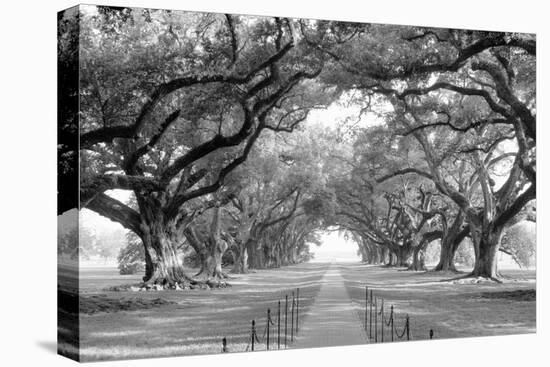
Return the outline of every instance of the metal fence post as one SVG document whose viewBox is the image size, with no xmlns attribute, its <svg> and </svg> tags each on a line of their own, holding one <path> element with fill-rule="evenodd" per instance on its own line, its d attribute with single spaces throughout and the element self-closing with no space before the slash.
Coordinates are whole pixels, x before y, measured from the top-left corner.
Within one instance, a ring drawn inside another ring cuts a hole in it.
<svg viewBox="0 0 550 367">
<path fill-rule="evenodd" d="M 369 338 L 373 339 L 372 338 L 372 319 L 373 313 L 372 315 L 373 301 L 373 291 L 371 288 L 370 293 L 370 310 L 369 327 Z"/>
<path fill-rule="evenodd" d="M 383 344 L 384 340 L 384 328 L 385 324 L 384 315 L 384 300 L 382 299 L 381 309 L 380 314 L 381 312 L 381 341 Z"/>
<path fill-rule="evenodd" d="M 284 343 L 286 349 L 287 347 L 287 325 L 288 301 L 288 295 L 285 295 L 285 320 L 284 337 Z"/>
<path fill-rule="evenodd" d="M 292 292 L 292 299 L 291 316 L 291 343 L 293 342 L 294 336 L 294 313 L 295 303 L 294 292 Z"/>
<path fill-rule="evenodd" d="M 281 307 L 281 302 L 279 299 L 278 304 L 278 313 L 277 318 L 278 322 L 277 331 L 277 341 L 278 349 L 280 349 L 280 325 Z"/>
<path fill-rule="evenodd" d="M 377 320 L 377 313 L 378 315 L 377 308 L 377 299 L 375 296 L 374 301 L 374 307 L 375 311 L 374 315 L 375 319 L 375 342 L 377 342 L 377 329 L 378 325 Z"/>
<path fill-rule="evenodd" d="M 270 348 L 270 325 L 271 317 L 270 310 L 268 307 L 267 314 L 267 322 L 266 341 L 266 347 L 268 351 Z"/>
<path fill-rule="evenodd" d="M 251 351 L 254 351 L 255 341 L 255 320 L 252 320 L 252 324 L 251 341 Z"/>
<path fill-rule="evenodd" d="M 365 332 L 368 328 L 368 286 L 365 286 L 365 316 L 364 314 L 365 320 L 365 324 L 364 322 L 365 328 Z"/>
<path fill-rule="evenodd" d="M 406 318 L 406 329 L 407 339 L 409 342 L 410 338 L 409 320 L 409 316 L 407 313 Z"/>
<path fill-rule="evenodd" d="M 296 333 L 298 333 L 298 328 L 299 322 L 298 324 L 299 316 L 299 288 L 297 288 L 296 291 L 297 292 L 296 295 Z"/>
<path fill-rule="evenodd" d="M 394 339 L 394 307 L 392 304 L 391 306 L 390 320 L 391 334 L 391 340 L 393 343 Z"/>
</svg>

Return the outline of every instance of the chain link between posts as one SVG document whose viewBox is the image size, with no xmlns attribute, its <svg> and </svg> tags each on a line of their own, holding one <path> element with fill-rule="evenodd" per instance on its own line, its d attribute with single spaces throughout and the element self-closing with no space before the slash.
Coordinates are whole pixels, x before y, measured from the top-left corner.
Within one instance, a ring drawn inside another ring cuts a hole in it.
<svg viewBox="0 0 550 367">
<path fill-rule="evenodd" d="M 374 342 L 378 342 L 379 336 L 381 342 L 384 342 L 385 332 L 385 327 L 389 328 L 391 335 L 391 340 L 393 343 L 395 337 L 400 340 L 405 339 L 409 341 L 413 339 L 410 324 L 410 319 L 408 313 L 405 318 L 405 324 L 400 332 L 399 329 L 395 324 L 396 323 L 394 305 L 391 305 L 389 315 L 384 310 L 384 299 L 373 296 L 373 290 L 366 286 L 365 289 L 365 302 L 364 325 L 365 331 L 368 335 L 370 340 L 374 340 Z M 429 334 L 430 339 L 433 339 L 434 334 L 433 329 L 430 329 Z M 380 316 L 380 325 L 378 325 L 378 319 Z M 373 325 L 374 327 L 374 339 L 373 336 Z M 379 303 L 381 307 L 377 307 Z M 380 334 L 378 330 L 380 326 Z"/>
<path fill-rule="evenodd" d="M 271 309 L 268 308 L 267 313 L 266 323 L 261 337 L 258 336 L 256 325 L 256 320 L 252 320 L 252 324 L 250 333 L 248 337 L 248 342 L 244 351 L 254 351 L 256 343 L 266 345 L 266 349 L 269 350 L 271 345 L 270 340 L 271 333 L 270 326 L 274 326 L 275 323 L 271 315 Z M 295 334 L 298 330 L 299 304 L 299 287 L 296 290 L 296 297 L 294 292 L 291 293 L 292 299 L 290 303 L 291 313 L 291 323 L 290 327 L 291 337 L 291 342 L 294 341 Z M 278 305 L 277 314 L 277 349 L 281 349 L 281 301 L 279 300 L 277 304 Z M 288 293 L 285 297 L 285 309 L 284 320 L 285 324 L 284 333 L 284 341 L 285 349 L 287 346 L 287 338 L 288 308 Z M 222 352 L 228 352 L 227 339 L 225 336 L 222 340 Z"/>
</svg>

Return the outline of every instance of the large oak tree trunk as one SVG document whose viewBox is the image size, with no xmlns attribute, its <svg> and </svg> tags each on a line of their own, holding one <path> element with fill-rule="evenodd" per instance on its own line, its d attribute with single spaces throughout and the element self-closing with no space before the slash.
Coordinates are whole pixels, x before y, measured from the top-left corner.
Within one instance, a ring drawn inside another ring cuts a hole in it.
<svg viewBox="0 0 550 367">
<path fill-rule="evenodd" d="M 424 250 L 425 245 L 419 245 L 414 248 L 412 259 L 412 263 L 409 265 L 408 269 L 414 271 L 423 271 L 427 270 L 425 265 Z"/>
<path fill-rule="evenodd" d="M 142 240 L 145 248 L 146 258 L 146 273 L 142 280 L 148 284 L 174 285 L 177 282 L 185 282 L 190 280 L 185 274 L 183 267 L 177 256 L 174 244 L 169 235 L 164 231 L 161 223 L 155 223 L 147 228 L 143 233 Z"/>
<path fill-rule="evenodd" d="M 222 266 L 222 258 L 228 246 L 223 240 L 218 241 L 208 241 L 205 251 L 200 254 L 201 266 L 200 270 L 196 277 L 208 279 L 223 279 L 227 276 L 223 273 Z"/>
<path fill-rule="evenodd" d="M 410 259 L 413 251 L 412 247 L 409 245 L 405 245 L 403 246 L 399 246 L 399 249 L 395 252 L 396 256 L 396 261 L 394 265 L 394 266 L 401 267 L 409 267 L 410 263 Z"/>
<path fill-rule="evenodd" d="M 145 274 L 143 278 L 142 277 L 143 281 L 146 281 L 151 278 L 154 272 L 154 268 L 151 256 L 149 251 L 148 251 L 144 241 L 141 242 L 143 243 L 145 250 Z"/>
<path fill-rule="evenodd" d="M 445 226 L 443 237 L 441 238 L 439 262 L 433 270 L 436 271 L 457 271 L 454 262 L 454 258 L 459 245 L 469 232 L 466 230 L 459 231 L 464 221 L 464 215 L 462 211 L 459 211 L 449 229 Z"/>
<path fill-rule="evenodd" d="M 228 247 L 227 241 L 222 238 L 220 230 L 220 207 L 214 207 L 210 228 L 206 235 L 198 233 L 195 228 L 189 227 L 183 231 L 189 243 L 193 248 L 199 257 L 200 261 L 200 271 L 194 276 L 199 280 L 209 282 L 213 280 L 217 280 L 219 285 L 219 280 L 227 277 L 222 270 L 222 258 Z"/>
<path fill-rule="evenodd" d="M 477 228 L 472 231 L 472 237 L 474 244 L 474 248 L 476 256 L 474 267 L 470 275 L 472 276 L 489 278 L 494 279 L 498 279 L 499 277 L 497 270 L 497 257 L 503 228 L 496 228 L 489 224 L 488 228 Z"/>
</svg>

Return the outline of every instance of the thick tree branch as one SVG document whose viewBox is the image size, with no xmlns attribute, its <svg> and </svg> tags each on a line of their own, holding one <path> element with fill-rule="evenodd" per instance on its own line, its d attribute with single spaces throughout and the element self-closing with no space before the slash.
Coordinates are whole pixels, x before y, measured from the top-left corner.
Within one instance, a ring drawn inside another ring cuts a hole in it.
<svg viewBox="0 0 550 367">
<path fill-rule="evenodd" d="M 496 218 L 495 223 L 495 227 L 503 226 L 523 209 L 528 202 L 536 198 L 536 184 L 532 182 L 528 189 L 518 196 L 513 203 Z"/>
<path fill-rule="evenodd" d="M 409 174 L 413 173 L 429 179 L 433 181 L 434 179 L 432 175 L 424 171 L 414 168 L 405 168 L 388 174 L 376 179 L 376 183 L 381 183 L 397 176 Z"/>
<path fill-rule="evenodd" d="M 161 191 L 163 188 L 158 181 L 152 178 L 140 176 L 134 176 L 115 174 L 108 174 L 104 175 L 98 176 L 89 181 L 82 184 L 80 192 L 81 202 L 81 206 L 87 206 L 89 201 L 93 199 L 98 194 L 111 189 L 134 190 L 144 192 L 150 192 Z"/>
<path fill-rule="evenodd" d="M 98 193 L 85 207 L 109 219 L 118 223 L 140 236 L 142 236 L 141 221 L 139 213 L 121 202 L 103 193 Z"/>
<path fill-rule="evenodd" d="M 237 59 L 238 50 L 238 46 L 235 29 L 234 22 L 231 15 L 229 14 L 225 14 L 226 19 L 231 39 L 231 47 L 232 51 L 231 60 L 231 66 L 234 65 Z"/>
<path fill-rule="evenodd" d="M 168 116 L 160 126 L 158 132 L 152 136 L 148 143 L 142 146 L 135 151 L 124 163 L 124 168 L 126 172 L 131 172 L 136 164 L 140 158 L 149 152 L 158 142 L 161 138 L 165 132 L 170 126 L 179 116 L 181 112 L 180 110 L 176 110 Z"/>
</svg>

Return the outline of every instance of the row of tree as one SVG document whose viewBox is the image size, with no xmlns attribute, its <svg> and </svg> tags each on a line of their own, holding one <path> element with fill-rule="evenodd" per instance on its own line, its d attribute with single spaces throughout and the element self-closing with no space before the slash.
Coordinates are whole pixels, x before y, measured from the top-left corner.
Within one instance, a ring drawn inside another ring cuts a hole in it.
<svg viewBox="0 0 550 367">
<path fill-rule="evenodd" d="M 329 91 L 314 80 L 322 70 L 326 55 L 310 46 L 300 38 L 294 21 L 280 18 L 252 18 L 227 15 L 174 12 L 161 10 L 85 7 L 73 23 L 69 20 L 63 23 L 61 32 L 75 33 L 79 41 L 61 37 L 60 54 L 75 57 L 74 46 L 79 49 L 80 79 L 80 205 L 121 224 L 139 237 L 143 245 L 146 265 L 144 281 L 154 283 L 171 283 L 188 280 L 177 255 L 179 247 L 186 244 L 192 247 L 201 260 L 201 272 L 196 278 L 222 278 L 221 259 L 228 247 L 235 256 L 235 271 L 245 271 L 248 266 L 263 266 L 297 261 L 314 227 L 297 208 L 306 198 L 307 179 L 283 173 L 272 163 L 278 182 L 235 171 L 246 161 L 262 133 L 292 132 L 311 110 L 336 98 L 337 90 Z M 108 193 L 116 189 L 132 191 L 132 203 L 123 203 Z M 262 239 L 269 237 L 288 240 L 267 248 Z M 266 160 L 279 160 L 276 152 Z M 242 174 L 244 179 L 230 178 Z"/>
<path fill-rule="evenodd" d="M 248 159 L 228 176 L 222 189 L 201 202 L 194 211 L 192 220 L 182 228 L 181 240 L 175 246 L 176 257 L 183 258 L 183 262 L 200 268 L 194 279 L 210 281 L 214 278 L 222 279 L 227 276 L 222 269 L 222 265 L 231 265 L 233 273 L 245 273 L 251 268 L 258 269 L 282 266 L 310 260 L 309 244 L 319 244 L 319 216 L 311 206 L 314 201 L 312 194 L 316 189 L 315 181 L 321 172 L 312 168 L 311 145 L 303 144 L 307 139 L 303 132 L 296 132 L 284 140 L 268 135 L 257 143 Z M 121 272 L 124 272 L 142 262 L 148 263 L 142 250 L 143 245 L 134 235 L 130 235 L 128 246 L 122 250 L 119 258 Z"/>
<path fill-rule="evenodd" d="M 230 249 L 235 271 L 291 263 L 308 256 L 308 243 L 315 243 L 317 230 L 334 225 L 353 233 L 372 258 L 390 257 L 390 264 L 404 265 L 412 257 L 415 265 L 424 245 L 436 238 L 442 239 L 442 269 L 452 268 L 452 255 L 461 238 L 471 236 L 475 250 L 474 275 L 496 277 L 496 255 L 503 231 L 535 196 L 535 40 L 530 35 L 392 26 L 106 7 L 85 7 L 78 17 L 60 22 L 60 60 L 79 58 L 80 145 L 60 144 L 60 166 L 70 165 L 78 148 L 80 152 L 80 208 L 88 208 L 122 225 L 142 240 L 146 265 L 144 281 L 154 283 L 188 280 L 178 254 L 183 245 L 192 247 L 202 266 L 197 279 L 222 278 L 222 256 Z M 312 111 L 337 102 L 360 106 L 360 123 L 366 111 L 370 122 L 336 128 L 337 137 L 324 134 L 319 125 L 302 126 Z M 131 203 L 123 203 L 110 194 L 111 190 L 131 190 Z M 71 209 L 71 202 L 62 202 L 61 211 Z"/>
<path fill-rule="evenodd" d="M 423 267 L 419 257 L 426 245 L 435 240 L 441 241 L 440 261 L 435 270 L 454 270 L 453 259 L 458 247 L 466 236 L 472 240 L 475 254 L 473 275 L 497 279 L 497 255 L 503 234 L 507 228 L 521 220 L 535 220 L 536 168 L 535 40 L 533 35 L 406 27 L 381 26 L 372 27 L 344 44 L 331 47 L 318 42 L 320 48 L 340 63 L 342 72 L 363 101 L 365 109 L 374 106 L 381 112 L 379 122 L 355 131 L 352 151 L 339 153 L 339 157 L 349 168 L 347 175 L 339 175 L 337 194 L 339 205 L 337 223 L 353 232 L 373 262 L 387 257 L 389 263 L 419 269 Z"/>
<path fill-rule="evenodd" d="M 104 231 L 97 233 L 82 223 L 77 226 L 60 226 L 58 229 L 58 256 L 65 257 L 73 260 L 82 259 L 87 260 L 93 257 L 98 257 L 106 261 L 115 258 L 118 250 L 122 247 L 125 242 L 125 232 L 121 229 L 110 232 Z"/>
</svg>

